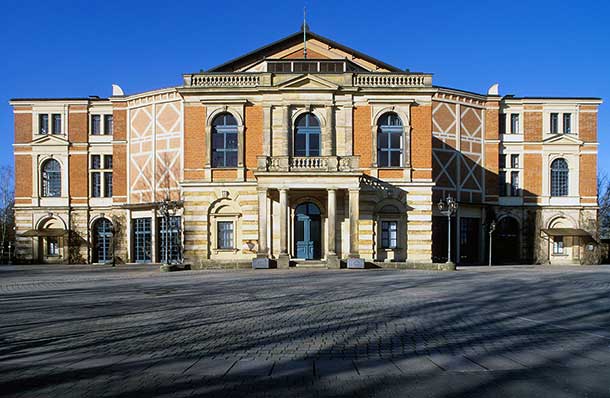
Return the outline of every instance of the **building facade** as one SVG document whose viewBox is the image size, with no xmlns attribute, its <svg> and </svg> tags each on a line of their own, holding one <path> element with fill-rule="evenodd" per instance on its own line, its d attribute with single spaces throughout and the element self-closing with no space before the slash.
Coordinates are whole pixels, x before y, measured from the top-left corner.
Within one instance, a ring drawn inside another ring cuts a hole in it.
<svg viewBox="0 0 610 398">
<path fill-rule="evenodd" d="M 601 99 L 500 96 L 495 85 L 485 95 L 432 85 L 432 75 L 404 71 L 314 33 L 299 32 L 207 71 L 183 75 L 182 85 L 127 96 L 115 85 L 112 97 L 14 99 L 17 245 L 16 257 L 25 262 L 161 262 L 167 258 L 182 260 L 197 268 L 213 264 L 249 264 L 255 259 L 285 267 L 310 261 L 337 268 L 349 257 L 382 264 L 390 262 L 430 263 L 446 261 L 448 223 L 437 207 L 438 201 L 450 195 L 460 203 L 452 224 L 454 262 L 477 263 L 487 261 L 489 228 L 493 220 L 494 262 L 582 263 L 595 261 L 597 231 L 597 111 Z"/>
</svg>

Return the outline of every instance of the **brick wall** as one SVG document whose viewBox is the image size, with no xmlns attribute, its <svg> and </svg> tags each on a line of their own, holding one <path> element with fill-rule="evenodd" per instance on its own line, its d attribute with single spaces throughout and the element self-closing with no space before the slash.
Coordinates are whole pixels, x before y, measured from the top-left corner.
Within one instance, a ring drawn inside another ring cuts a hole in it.
<svg viewBox="0 0 610 398">
<path fill-rule="evenodd" d="M 524 108 L 524 141 L 542 141 L 542 106 L 536 105 L 526 105 Z M 507 123 L 511 122 L 507 118 Z"/>
<path fill-rule="evenodd" d="M 353 154 L 360 157 L 360 167 L 365 168 L 370 168 L 372 165 L 372 145 L 373 147 L 371 128 L 371 111 L 370 106 L 359 106 L 353 108 Z"/>
<path fill-rule="evenodd" d="M 541 154 L 535 154 L 526 153 L 524 156 L 524 161 L 523 165 L 524 171 L 524 185 L 523 190 L 524 200 L 528 202 L 536 202 L 536 197 L 542 195 L 542 158 Z"/>
<path fill-rule="evenodd" d="M 254 179 L 253 171 L 256 170 L 257 164 L 257 156 L 262 155 L 263 151 L 263 108 L 260 106 L 247 106 L 245 109 L 245 113 L 244 152 L 245 150 L 244 158 L 247 176 L 248 179 Z"/>
<path fill-rule="evenodd" d="M 597 106 L 582 106 L 579 115 L 579 124 L 578 128 L 579 132 L 579 138 L 586 142 L 597 142 Z"/>
<path fill-rule="evenodd" d="M 71 198 L 78 197 L 88 197 L 88 169 L 87 154 L 71 154 L 69 157 L 69 194 Z"/>
<path fill-rule="evenodd" d="M 206 146 L 205 129 L 205 117 L 206 111 L 205 107 L 199 104 L 185 104 L 184 111 L 184 175 L 186 180 L 203 178 L 203 169 L 205 166 L 205 155 L 207 150 Z"/>
<path fill-rule="evenodd" d="M 121 197 L 125 197 L 127 194 L 127 148 L 126 144 L 113 144 L 113 202 L 120 203 L 125 202 L 126 198 L 118 198 Z"/>
<path fill-rule="evenodd" d="M 68 113 L 68 140 L 71 142 L 88 142 L 88 119 L 87 106 L 77 105 L 70 105 Z"/>
<path fill-rule="evenodd" d="M 413 170 L 413 179 L 432 179 L 432 107 L 428 105 L 426 106 L 417 106 L 411 107 L 411 124 L 412 128 L 411 135 L 411 162 Z"/>
<path fill-rule="evenodd" d="M 485 143 L 485 178 L 486 200 L 491 201 L 496 201 L 498 194 L 499 151 L 499 143 Z M 490 101 L 486 104 L 487 108 L 484 113 L 485 117 L 485 140 L 499 140 L 499 101 Z"/>
<path fill-rule="evenodd" d="M 14 113 L 14 143 L 29 143 L 32 139 L 32 133 L 33 131 L 31 107 L 15 107 L 15 111 L 30 111 L 26 113 Z"/>
<path fill-rule="evenodd" d="M 125 103 L 113 103 L 113 138 L 116 140 L 127 140 L 127 112 Z"/>
<path fill-rule="evenodd" d="M 587 200 L 583 199 L 582 198 L 586 196 L 593 197 L 597 196 L 597 154 L 580 154 L 579 175 L 579 191 L 581 198 L 583 202 L 595 203 L 595 199 L 591 202 L 591 199 Z"/>
<path fill-rule="evenodd" d="M 15 157 L 15 197 L 31 197 L 33 189 L 32 188 L 33 181 L 32 170 L 32 160 L 31 155 L 19 155 Z M 23 203 L 31 203 L 31 199 L 27 201 Z"/>
</svg>

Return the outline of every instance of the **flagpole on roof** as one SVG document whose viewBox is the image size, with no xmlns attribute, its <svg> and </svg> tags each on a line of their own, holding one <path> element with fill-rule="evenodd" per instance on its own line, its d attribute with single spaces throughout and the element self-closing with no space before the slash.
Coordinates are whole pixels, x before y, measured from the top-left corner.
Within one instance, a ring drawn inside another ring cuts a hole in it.
<svg viewBox="0 0 610 398">
<path fill-rule="evenodd" d="M 303 32 L 304 48 L 303 52 L 304 56 L 304 59 L 307 59 L 307 55 L 306 38 L 307 25 L 306 24 L 306 8 L 304 5 L 304 10 L 303 17 L 304 15 L 303 24 Z"/>
</svg>

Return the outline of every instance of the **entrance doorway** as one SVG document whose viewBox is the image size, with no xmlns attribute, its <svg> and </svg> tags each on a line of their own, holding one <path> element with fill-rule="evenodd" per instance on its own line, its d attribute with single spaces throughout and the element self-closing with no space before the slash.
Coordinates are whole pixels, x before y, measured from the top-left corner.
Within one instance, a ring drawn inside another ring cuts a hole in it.
<svg viewBox="0 0 610 398">
<path fill-rule="evenodd" d="M 321 213 L 319 207 L 312 203 L 308 202 L 299 205 L 295 210 L 294 235 L 296 258 L 309 260 L 321 258 Z"/>
</svg>

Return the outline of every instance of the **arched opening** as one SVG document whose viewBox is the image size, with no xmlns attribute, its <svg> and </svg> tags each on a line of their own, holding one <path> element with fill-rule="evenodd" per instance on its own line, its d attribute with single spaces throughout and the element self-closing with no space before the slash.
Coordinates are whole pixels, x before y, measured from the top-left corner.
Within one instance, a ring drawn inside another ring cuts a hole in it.
<svg viewBox="0 0 610 398">
<path fill-rule="evenodd" d="M 402 167 L 404 129 L 402 121 L 396 113 L 392 112 L 387 112 L 380 116 L 377 123 L 378 128 L 377 133 L 377 162 L 379 167 Z"/>
<path fill-rule="evenodd" d="M 58 161 L 54 159 L 47 159 L 43 164 L 41 169 L 42 195 L 44 197 L 61 197 L 61 167 Z"/>
<path fill-rule="evenodd" d="M 321 212 L 319 208 L 316 204 L 309 202 L 298 205 L 295 210 L 294 229 L 295 254 L 298 259 L 312 260 L 321 258 Z"/>
<path fill-rule="evenodd" d="M 37 230 L 34 236 L 38 237 L 38 257 L 41 262 L 46 263 L 61 263 L 67 261 L 66 242 L 68 233 L 63 222 L 60 219 L 53 217 L 40 222 Z"/>
<path fill-rule="evenodd" d="M 319 120 L 317 118 L 313 113 L 306 113 L 299 116 L 295 121 L 294 140 L 294 156 L 299 157 L 307 157 L 320 156 L 320 140 L 321 132 Z"/>
<path fill-rule="evenodd" d="M 568 196 L 569 192 L 569 170 L 567 161 L 563 158 L 559 158 L 554 160 L 551 164 L 551 196 Z"/>
<path fill-rule="evenodd" d="M 237 167 L 238 161 L 238 122 L 232 114 L 226 112 L 218 115 L 212 120 L 212 135 L 211 139 L 212 149 L 212 167 L 218 168 L 227 167 Z"/>
<path fill-rule="evenodd" d="M 113 234 L 111 221 L 105 218 L 100 218 L 95 223 L 93 229 L 93 262 L 100 263 L 107 263 L 112 262 L 112 242 Z"/>
<path fill-rule="evenodd" d="M 519 223 L 514 217 L 506 216 L 501 219 L 497 224 L 496 229 L 493 234 L 493 240 L 492 255 L 494 262 L 499 264 L 506 263 L 516 263 L 520 261 L 520 242 Z"/>
</svg>

